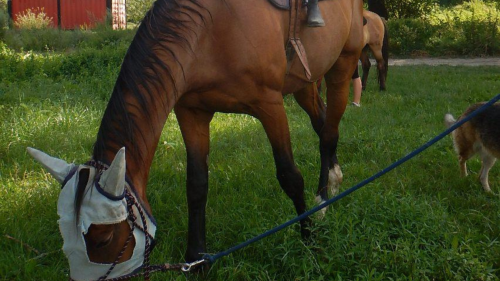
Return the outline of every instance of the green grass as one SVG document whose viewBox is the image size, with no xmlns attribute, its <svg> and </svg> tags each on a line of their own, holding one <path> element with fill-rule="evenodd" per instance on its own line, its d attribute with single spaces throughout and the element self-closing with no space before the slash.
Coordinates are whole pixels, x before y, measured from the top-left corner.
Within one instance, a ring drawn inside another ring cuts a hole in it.
<svg viewBox="0 0 500 281">
<path fill-rule="evenodd" d="M 485 195 L 477 178 L 480 164 L 477 159 L 470 161 L 471 176 L 460 179 L 457 160 L 452 147 L 451 139 L 447 137 L 398 169 L 333 205 L 323 220 L 315 220 L 313 245 L 304 245 L 296 225 L 218 261 L 205 276 L 187 276 L 177 273 L 157 274 L 153 280 L 419 280 L 498 280 L 500 275 L 500 197 Z M 57 223 L 56 205 L 60 185 L 26 154 L 26 146 L 33 146 L 65 160 L 80 163 L 88 161 L 100 120 L 119 68 L 119 61 L 112 60 L 100 63 L 98 59 L 81 60 L 83 55 L 76 53 L 58 61 L 55 54 L 33 59 L 12 59 L 8 54 L 0 59 L 0 146 L 0 280 L 67 280 L 68 262 L 60 250 L 62 242 Z M 361 108 L 348 107 L 342 122 L 338 155 L 344 174 L 343 190 L 372 175 L 444 130 L 443 115 L 448 112 L 458 115 L 471 103 L 486 100 L 500 92 L 499 67 L 449 67 L 409 66 L 391 67 L 386 92 L 378 92 L 374 73 L 370 78 L 367 91 L 363 93 Z M 217 114 L 211 125 L 210 187 L 207 211 L 207 235 L 208 251 L 215 254 L 294 217 L 293 205 L 281 190 L 275 177 L 270 145 L 258 120 L 243 115 Z M 185 186 L 185 150 L 175 117 L 172 113 L 163 132 L 151 171 L 148 197 L 159 225 L 157 233 L 158 243 L 152 258 L 153 263 L 182 261 L 186 246 L 187 226 Z M 319 143 L 306 115 L 290 96 L 285 101 L 289 120 L 295 160 L 305 179 L 307 204 L 313 207 L 319 169 Z M 494 192 L 500 193 L 500 170 L 497 164 L 490 173 L 490 183 Z M 37 259 L 38 254 L 3 235 L 9 235 L 47 255 Z M 31 77 L 15 74 L 22 70 L 23 64 L 34 71 Z M 80 77 L 74 73 L 92 66 L 98 71 L 84 71 Z"/>
</svg>

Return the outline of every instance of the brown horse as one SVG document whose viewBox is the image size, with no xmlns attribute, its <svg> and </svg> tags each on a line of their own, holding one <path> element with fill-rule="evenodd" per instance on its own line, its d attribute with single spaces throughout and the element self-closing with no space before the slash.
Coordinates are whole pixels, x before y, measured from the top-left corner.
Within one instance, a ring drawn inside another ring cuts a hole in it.
<svg viewBox="0 0 500 281">
<path fill-rule="evenodd" d="M 386 80 L 388 71 L 389 49 L 389 39 L 386 21 L 375 13 L 364 10 L 362 15 L 367 19 L 367 24 L 363 27 L 364 41 L 364 46 L 360 58 L 362 65 L 363 72 L 362 79 L 362 87 L 365 91 L 368 76 L 371 65 L 369 58 L 368 52 L 370 49 L 377 63 L 379 90 L 386 90 Z"/>
<path fill-rule="evenodd" d="M 283 94 L 293 92 L 298 102 L 309 115 L 320 140 L 321 167 L 318 191 L 318 201 L 326 201 L 328 187 L 335 188 L 342 179 L 336 155 L 339 123 L 347 103 L 349 80 L 361 52 L 362 32 L 362 0 L 321 1 L 320 5 L 326 27 L 307 28 L 305 12 L 300 13 L 300 37 L 306 51 L 311 73 L 310 81 L 304 78 L 304 68 L 295 54 L 288 66 L 285 48 L 289 40 L 290 12 L 276 9 L 266 0 L 245 1 L 235 0 L 158 0 L 144 18 L 125 57 L 111 97 L 103 117 L 94 147 L 93 161 L 84 165 L 72 165 L 32 149 L 28 150 L 64 185 L 58 204 L 59 215 L 79 226 L 77 233 L 67 225 L 61 228 L 64 240 L 64 248 L 70 262 L 71 276 L 75 279 L 92 279 L 121 276 L 136 269 L 136 264 L 127 263 L 143 253 L 146 266 L 151 240 L 154 235 L 154 222 L 146 195 L 146 185 L 152 161 L 163 127 L 170 112 L 174 109 L 187 150 L 187 191 L 189 215 L 186 260 L 191 261 L 199 259 L 206 250 L 205 215 L 208 186 L 209 125 L 215 112 L 230 112 L 248 114 L 260 119 L 271 145 L 276 166 L 276 175 L 280 185 L 292 201 L 299 215 L 306 210 L 303 179 L 293 160 L 289 129 L 283 103 Z M 318 99 L 312 82 L 324 74 L 327 85 L 327 109 Z M 305 238 L 309 235 L 309 218 L 301 221 L 301 233 Z M 81 237 L 74 241 L 64 231 L 72 231 Z M 112 215 L 110 219 L 94 217 L 95 213 Z M 80 264 L 87 257 L 90 262 L 87 266 Z M 107 263 L 107 270 L 96 266 Z M 129 221 L 123 218 L 124 209 Z"/>
</svg>

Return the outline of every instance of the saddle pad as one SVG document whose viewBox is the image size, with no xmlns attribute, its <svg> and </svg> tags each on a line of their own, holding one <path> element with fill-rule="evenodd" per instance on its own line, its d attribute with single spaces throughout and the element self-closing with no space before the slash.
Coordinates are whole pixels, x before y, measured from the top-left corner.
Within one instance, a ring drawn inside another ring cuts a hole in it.
<svg viewBox="0 0 500 281">
<path fill-rule="evenodd" d="M 290 10 L 291 4 L 290 6 L 290 1 L 292 0 L 268 0 L 272 5 L 279 9 L 288 10 Z M 322 0 L 317 0 L 320 1 L 324 1 Z M 302 4 L 305 5 L 305 3 Z"/>
<path fill-rule="evenodd" d="M 268 0 L 272 5 L 279 9 L 288 10 L 290 10 L 290 0 Z"/>
</svg>

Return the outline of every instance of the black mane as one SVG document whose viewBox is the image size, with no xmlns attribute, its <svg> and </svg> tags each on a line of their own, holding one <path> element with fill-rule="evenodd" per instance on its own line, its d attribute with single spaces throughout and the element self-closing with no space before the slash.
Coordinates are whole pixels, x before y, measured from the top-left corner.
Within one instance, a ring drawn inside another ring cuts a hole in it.
<svg viewBox="0 0 500 281">
<path fill-rule="evenodd" d="M 182 68 L 175 53 L 171 49 L 172 44 L 180 44 L 187 49 L 191 49 L 187 36 L 195 34 L 193 27 L 194 17 L 199 17 L 204 23 L 204 18 L 201 12 L 205 9 L 195 0 L 157 0 L 142 21 L 122 63 L 121 69 L 100 125 L 93 151 L 93 159 L 105 162 L 104 155 L 105 151 L 110 150 L 115 152 L 125 146 L 128 154 L 133 156 L 135 161 L 142 161 L 142 155 L 137 154 L 137 136 L 143 137 L 153 127 L 140 127 L 136 121 L 137 116 L 131 113 L 127 108 L 135 107 L 142 117 L 151 120 L 150 125 L 154 121 L 151 113 L 159 107 L 166 107 L 166 98 L 159 101 L 150 93 L 160 92 L 165 93 L 169 90 L 177 95 L 176 82 L 172 75 L 172 68 L 161 60 L 158 54 L 166 55 L 173 59 Z M 167 90 L 165 81 L 160 80 L 160 74 L 168 76 L 174 88 Z M 129 99 L 125 100 L 127 94 Z"/>
</svg>

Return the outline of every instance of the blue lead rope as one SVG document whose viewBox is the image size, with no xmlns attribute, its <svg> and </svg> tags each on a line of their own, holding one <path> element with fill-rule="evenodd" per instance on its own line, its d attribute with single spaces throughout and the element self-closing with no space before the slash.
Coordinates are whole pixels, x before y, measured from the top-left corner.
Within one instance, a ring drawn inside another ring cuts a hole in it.
<svg viewBox="0 0 500 281">
<path fill-rule="evenodd" d="M 212 255 L 206 254 L 202 257 L 205 262 L 213 263 L 217 260 L 234 252 L 249 245 L 275 233 L 311 215 L 345 197 L 380 177 L 394 169 L 422 152 L 426 149 L 440 140 L 450 133 L 482 112 L 491 106 L 500 99 L 500 94 L 498 94 L 488 102 L 461 120 L 457 122 L 449 128 L 417 149 L 395 162 L 381 171 L 341 193 L 337 197 L 332 198 L 302 214 L 264 233 L 222 252 Z"/>
</svg>

